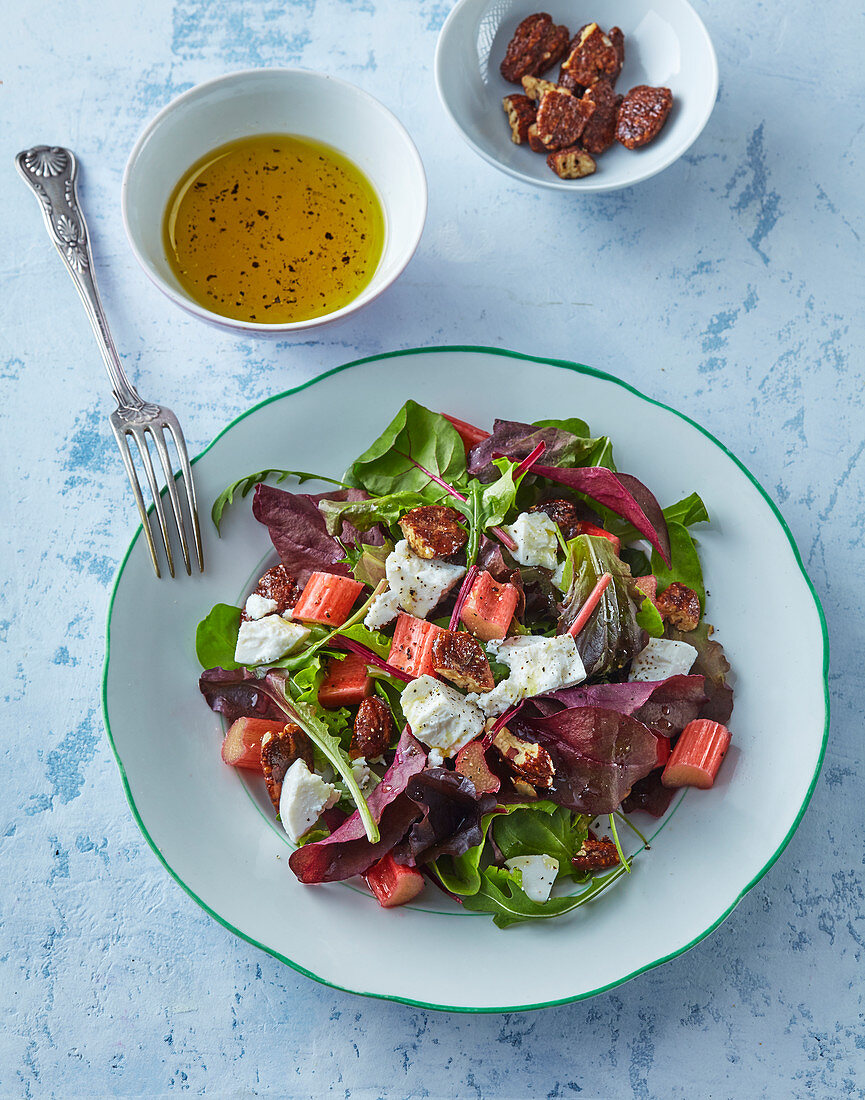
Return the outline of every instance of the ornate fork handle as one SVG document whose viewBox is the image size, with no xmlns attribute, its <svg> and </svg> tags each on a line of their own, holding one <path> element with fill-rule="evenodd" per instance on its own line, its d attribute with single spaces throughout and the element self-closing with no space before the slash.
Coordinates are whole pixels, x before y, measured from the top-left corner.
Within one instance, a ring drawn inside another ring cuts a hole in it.
<svg viewBox="0 0 865 1100">
<path fill-rule="evenodd" d="M 121 415 L 133 421 L 146 406 L 126 376 L 110 333 L 92 271 L 92 259 L 86 223 L 78 202 L 77 189 L 78 164 L 70 149 L 40 145 L 19 153 L 16 158 L 17 169 L 39 199 L 48 232 L 63 260 L 83 301 L 109 375 Z"/>
</svg>

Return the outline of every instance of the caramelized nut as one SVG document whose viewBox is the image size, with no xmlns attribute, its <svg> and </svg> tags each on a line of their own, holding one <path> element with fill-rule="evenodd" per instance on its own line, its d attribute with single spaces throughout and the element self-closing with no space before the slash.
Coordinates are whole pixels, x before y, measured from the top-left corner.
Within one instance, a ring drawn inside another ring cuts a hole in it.
<svg viewBox="0 0 865 1100">
<path fill-rule="evenodd" d="M 313 770 L 313 756 L 311 742 L 296 723 L 288 722 L 282 729 L 265 732 L 261 742 L 261 763 L 267 790 L 276 811 L 278 813 L 283 780 L 290 766 L 298 759 L 303 759 L 309 769 Z"/>
<path fill-rule="evenodd" d="M 654 139 L 663 127 L 672 107 L 673 99 L 670 89 L 665 87 L 654 87 L 642 85 L 629 90 L 619 108 L 616 133 L 616 139 L 627 148 L 632 150 L 643 147 Z"/>
<path fill-rule="evenodd" d="M 558 525 L 565 540 L 574 539 L 579 533 L 580 514 L 577 505 L 572 501 L 564 499 L 552 499 L 530 506 L 529 512 L 543 512 Z"/>
<path fill-rule="evenodd" d="M 399 520 L 399 524 L 411 548 L 416 555 L 427 560 L 437 557 L 450 557 L 464 547 L 468 538 L 467 530 L 459 523 L 460 514 L 448 506 L 432 505 L 415 507 L 409 511 Z"/>
<path fill-rule="evenodd" d="M 512 94 L 504 97 L 502 101 L 504 110 L 507 116 L 511 131 L 511 140 L 516 144 L 522 144 L 527 141 L 529 128 L 535 121 L 537 112 L 536 106 L 527 95 Z"/>
<path fill-rule="evenodd" d="M 494 680 L 486 654 L 479 641 L 468 632 L 444 630 L 436 635 L 431 648 L 432 665 L 436 673 L 464 690 L 476 692 L 490 692 L 494 686 Z"/>
<path fill-rule="evenodd" d="M 556 88 L 554 83 L 533 75 L 527 75 L 522 78 L 521 82 L 525 95 L 531 100 L 538 102 L 543 94 Z"/>
<path fill-rule="evenodd" d="M 606 151 L 615 142 L 618 110 L 623 98 L 615 93 L 610 82 L 605 79 L 601 79 L 587 89 L 582 98 L 582 102 L 587 113 L 587 121 L 580 143 L 587 152 L 596 156 Z"/>
<path fill-rule="evenodd" d="M 390 709 L 379 696 L 370 696 L 361 702 L 354 723 L 354 729 L 349 748 L 349 758 L 354 759 L 362 756 L 369 760 L 380 756 L 390 745 L 394 737 L 395 729 Z"/>
<path fill-rule="evenodd" d="M 536 787 L 547 788 L 551 786 L 555 773 L 553 762 L 548 752 L 539 744 L 523 740 L 514 736 L 504 725 L 496 733 L 492 743 L 507 762 L 509 768 L 516 772 L 518 777 Z"/>
<path fill-rule="evenodd" d="M 548 13 L 537 13 L 527 17 L 520 23 L 508 45 L 505 56 L 500 66 L 500 71 L 505 80 L 518 85 L 525 74 L 539 76 L 563 57 L 568 47 L 568 32 L 567 27 L 554 25 Z"/>
<path fill-rule="evenodd" d="M 584 842 L 580 850 L 572 859 L 572 864 L 577 871 L 584 872 L 590 872 L 612 868 L 620 863 L 620 859 L 615 843 L 607 838 L 599 839 L 588 837 Z"/>
<path fill-rule="evenodd" d="M 608 36 L 603 33 L 597 23 L 591 23 L 584 27 L 577 38 L 570 43 L 570 52 L 562 66 L 563 71 L 578 84 L 588 89 L 597 79 L 605 76 L 614 80 L 621 68 L 618 51 Z"/>
<path fill-rule="evenodd" d="M 547 157 L 547 164 L 561 179 L 578 179 L 594 173 L 596 169 L 596 163 L 589 153 L 576 145 L 569 148 L 560 150 L 550 153 Z"/>
<path fill-rule="evenodd" d="M 580 100 L 568 91 L 557 88 L 543 94 L 538 108 L 537 119 L 537 132 L 540 139 L 548 150 L 558 150 L 572 145 L 580 138 L 586 122 Z"/>
<path fill-rule="evenodd" d="M 297 602 L 298 591 L 295 578 L 288 573 L 284 565 L 280 563 L 265 572 L 258 582 L 255 592 L 262 597 L 274 600 L 277 604 L 276 613 L 281 614 Z"/>
<path fill-rule="evenodd" d="M 684 632 L 689 632 L 695 629 L 699 624 L 701 616 L 701 611 L 699 598 L 693 590 L 680 582 L 673 582 L 659 595 L 655 599 L 655 604 L 662 617 L 667 620 L 676 628 Z"/>
</svg>

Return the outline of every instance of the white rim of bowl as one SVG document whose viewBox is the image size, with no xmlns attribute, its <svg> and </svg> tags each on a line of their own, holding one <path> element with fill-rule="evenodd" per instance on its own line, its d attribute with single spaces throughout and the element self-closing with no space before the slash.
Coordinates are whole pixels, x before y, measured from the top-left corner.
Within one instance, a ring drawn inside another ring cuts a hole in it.
<svg viewBox="0 0 865 1100">
<path fill-rule="evenodd" d="M 714 109 L 719 87 L 719 70 L 716 53 L 705 24 L 688 0 L 680 0 L 683 6 L 689 10 L 704 38 L 711 65 L 712 92 L 703 115 L 687 144 L 656 166 L 624 182 L 606 183 L 592 175 L 582 179 L 566 181 L 554 177 L 549 180 L 536 178 L 506 165 L 481 147 L 469 136 L 451 109 L 443 91 L 444 81 L 442 72 L 443 60 L 443 46 L 450 26 L 463 8 L 477 0 L 458 0 L 445 21 L 439 34 L 435 53 L 434 72 L 437 92 L 440 103 L 463 139 L 480 157 L 502 172 L 532 186 L 561 191 L 589 193 L 613 192 L 633 186 L 662 172 L 687 152 L 703 131 Z"/>
<path fill-rule="evenodd" d="M 196 84 L 171 100 L 148 122 L 136 141 L 126 163 L 121 186 L 121 215 L 126 236 L 135 258 L 150 281 L 172 301 L 188 313 L 208 322 L 240 331 L 264 334 L 283 334 L 315 327 L 342 319 L 376 299 L 397 280 L 414 256 L 422 236 L 428 211 L 428 186 L 424 166 L 418 150 L 406 127 L 381 101 L 356 85 L 328 74 L 299 67 L 260 67 L 233 71 Z M 218 85 L 262 74 L 300 74 L 328 81 L 350 90 L 387 118 L 405 142 L 408 152 L 416 167 L 421 185 L 420 197 L 422 209 L 417 231 L 404 256 L 387 282 L 374 291 L 368 289 L 339 310 L 306 320 L 265 325 L 229 318 L 200 306 L 164 281 L 155 271 L 137 246 L 131 230 L 128 211 L 129 201 L 129 180 L 132 168 L 146 142 L 167 116 L 187 101 Z"/>
</svg>

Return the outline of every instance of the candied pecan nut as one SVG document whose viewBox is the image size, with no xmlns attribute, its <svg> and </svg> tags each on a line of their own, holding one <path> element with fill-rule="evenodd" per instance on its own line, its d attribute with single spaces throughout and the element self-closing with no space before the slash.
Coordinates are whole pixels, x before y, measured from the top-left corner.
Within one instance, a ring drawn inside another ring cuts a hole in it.
<svg viewBox="0 0 865 1100">
<path fill-rule="evenodd" d="M 303 759 L 309 769 L 313 770 L 313 755 L 311 743 L 297 723 L 289 722 L 281 729 L 266 732 L 261 741 L 261 762 L 267 791 L 278 814 L 283 781 L 286 773 L 291 765 L 298 759 Z"/>
<path fill-rule="evenodd" d="M 547 164 L 561 179 L 578 179 L 595 172 L 596 164 L 592 156 L 580 147 L 576 145 L 569 148 L 550 153 L 547 157 Z"/>
<path fill-rule="evenodd" d="M 556 84 L 557 87 L 570 91 L 577 97 L 581 97 L 585 89 L 582 85 L 578 83 L 568 71 L 561 66 Z"/>
<path fill-rule="evenodd" d="M 699 598 L 695 592 L 681 582 L 673 582 L 653 601 L 662 617 L 667 620 L 676 628 L 684 632 L 693 631 L 699 624 L 701 616 L 701 610 Z"/>
<path fill-rule="evenodd" d="M 579 84 L 588 87 L 598 79 L 604 76 L 615 78 L 620 68 L 619 56 L 615 47 L 609 37 L 603 33 L 597 23 L 591 23 L 584 27 L 577 38 L 570 43 L 570 51 L 562 66 L 564 72 Z"/>
<path fill-rule="evenodd" d="M 527 141 L 529 128 L 535 121 L 537 113 L 537 107 L 527 95 L 511 94 L 503 98 L 502 102 L 511 130 L 511 140 L 516 144 L 521 144 Z"/>
<path fill-rule="evenodd" d="M 616 139 L 627 148 L 632 150 L 643 147 L 655 138 L 664 126 L 672 106 L 673 98 L 669 88 L 641 85 L 630 90 L 624 98 L 619 108 L 616 132 Z"/>
<path fill-rule="evenodd" d="M 298 592 L 295 578 L 288 573 L 284 565 L 281 563 L 268 570 L 259 580 L 255 591 L 260 596 L 274 600 L 277 604 L 276 613 L 281 614 L 297 602 Z"/>
<path fill-rule="evenodd" d="M 536 153 L 546 154 L 547 150 L 545 146 L 538 135 L 537 124 L 533 123 L 529 128 L 528 133 L 528 143 L 531 150 Z"/>
<path fill-rule="evenodd" d="M 585 114 L 580 101 L 570 92 L 560 89 L 555 89 L 542 95 L 537 114 L 537 134 L 547 150 L 556 150 L 570 146 L 578 141 L 586 124 Z"/>
<path fill-rule="evenodd" d="M 377 696 L 371 696 L 362 700 L 357 713 L 349 749 L 349 758 L 354 759 L 362 756 L 369 760 L 380 756 L 390 745 L 394 737 L 395 729 L 390 709 L 383 699 Z"/>
<path fill-rule="evenodd" d="M 546 749 L 536 743 L 524 740 L 513 735 L 507 727 L 503 726 L 495 734 L 492 743 L 505 760 L 509 769 L 516 773 L 517 777 L 535 787 L 547 788 L 552 785 L 555 773 L 553 761 Z"/>
<path fill-rule="evenodd" d="M 580 512 L 575 502 L 565 499 L 557 498 L 537 503 L 529 508 L 529 512 L 539 512 L 544 513 L 558 525 L 565 540 L 573 539 L 579 534 Z"/>
<path fill-rule="evenodd" d="M 608 38 L 609 38 L 617 55 L 618 63 L 616 70 L 608 76 L 613 86 L 620 75 L 625 59 L 625 52 L 624 35 L 621 29 L 617 25 L 608 31 Z"/>
<path fill-rule="evenodd" d="M 399 520 L 399 524 L 411 548 L 417 556 L 428 560 L 437 557 L 450 557 L 464 547 L 469 535 L 459 521 L 460 515 L 451 507 L 436 505 L 415 507 L 409 511 Z"/>
<path fill-rule="evenodd" d="M 524 93 L 529 99 L 536 102 L 539 101 L 543 94 L 556 88 L 556 84 L 550 81 L 531 75 L 527 75 L 522 78 L 521 82 Z"/>
<path fill-rule="evenodd" d="M 520 23 L 508 45 L 505 56 L 499 70 L 506 81 L 519 84 L 524 75 L 540 75 L 563 57 L 568 45 L 568 31 L 566 27 L 554 25 L 548 13 L 537 13 L 529 16 Z"/>
<path fill-rule="evenodd" d="M 491 691 L 494 686 L 494 680 L 486 654 L 479 641 L 469 633 L 462 631 L 443 630 L 436 635 L 431 648 L 432 665 L 436 673 L 459 687 L 468 691 L 481 692 Z"/>
<path fill-rule="evenodd" d="M 587 122 L 581 138 L 581 145 L 587 152 L 596 156 L 606 151 L 615 142 L 618 109 L 623 97 L 616 94 L 608 80 L 600 79 L 587 89 L 582 98 L 584 105 L 591 105 L 591 111 L 587 113 Z"/>
<path fill-rule="evenodd" d="M 620 860 L 615 843 L 607 838 L 599 839 L 587 837 L 580 850 L 572 859 L 572 863 L 575 869 L 580 872 L 590 872 L 608 869 L 618 865 Z"/>
</svg>

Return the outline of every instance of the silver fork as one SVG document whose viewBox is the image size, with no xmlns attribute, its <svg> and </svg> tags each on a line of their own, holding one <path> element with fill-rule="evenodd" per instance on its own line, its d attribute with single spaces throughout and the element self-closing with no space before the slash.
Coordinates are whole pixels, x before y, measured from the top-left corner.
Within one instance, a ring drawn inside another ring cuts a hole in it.
<svg viewBox="0 0 865 1100">
<path fill-rule="evenodd" d="M 164 432 L 168 431 L 178 455 L 185 489 L 185 498 L 199 570 L 204 569 L 200 530 L 193 479 L 184 438 L 177 418 L 170 409 L 143 400 L 129 381 L 123 369 L 107 324 L 95 281 L 88 233 L 77 195 L 77 161 L 70 149 L 42 145 L 23 151 L 16 156 L 17 168 L 39 199 L 48 232 L 63 260 L 83 301 L 111 381 L 118 408 L 109 418 L 134 495 L 157 578 L 161 576 L 159 558 L 128 439 L 134 439 L 149 487 L 170 575 L 175 576 L 172 548 L 162 497 L 148 444 L 148 436 L 159 456 L 187 574 L 192 572 L 186 523 Z"/>
</svg>

